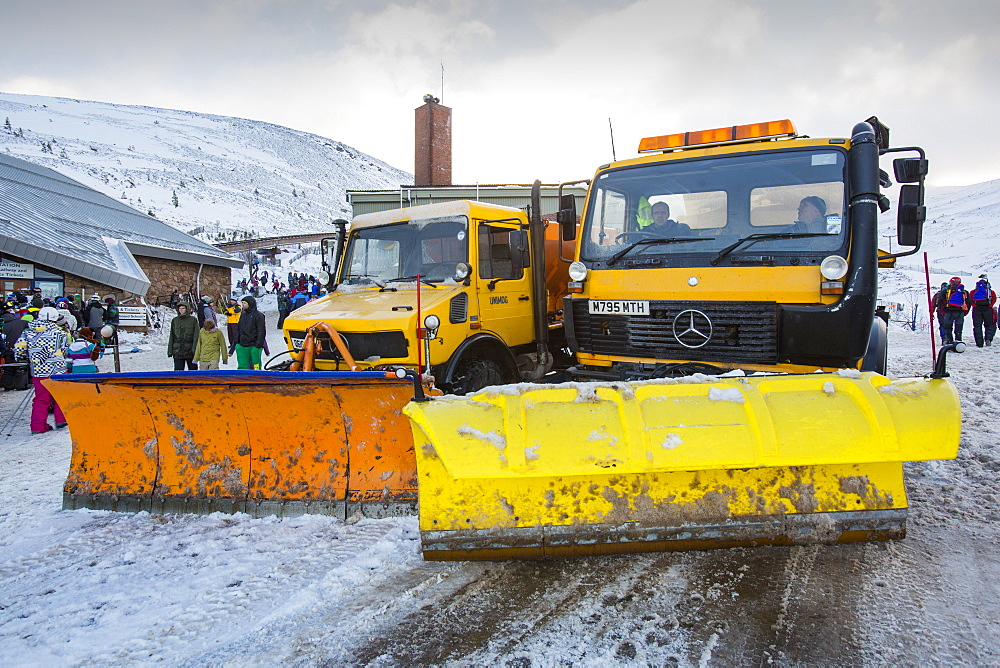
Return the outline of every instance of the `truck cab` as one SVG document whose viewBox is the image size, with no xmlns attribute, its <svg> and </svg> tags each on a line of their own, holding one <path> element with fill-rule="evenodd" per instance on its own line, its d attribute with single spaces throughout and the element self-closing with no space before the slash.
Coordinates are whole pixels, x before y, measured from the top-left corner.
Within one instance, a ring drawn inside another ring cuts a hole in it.
<svg viewBox="0 0 1000 668">
<path fill-rule="evenodd" d="M 464 393 L 492 384 L 516 382 L 539 371 L 534 350 L 536 339 L 533 274 L 527 215 L 519 209 L 464 200 L 366 214 L 353 219 L 341 256 L 330 263 L 337 268 L 331 293 L 292 312 L 283 325 L 290 350 L 301 350 L 310 326 L 321 321 L 333 327 L 359 368 L 376 370 L 403 367 L 429 369 L 440 387 L 455 393 Z M 345 359 L 327 333 L 320 333 L 321 349 L 314 362 L 317 370 L 344 369 Z M 567 265 L 562 264 L 550 284 L 556 293 L 551 303 L 560 305 L 565 291 Z"/>
<path fill-rule="evenodd" d="M 880 188 L 891 183 L 878 164 L 879 154 L 888 152 L 888 129 L 873 118 L 856 126 L 851 137 L 815 138 L 799 136 L 790 120 L 647 138 L 640 145 L 640 157 L 602 166 L 595 175 L 585 205 L 578 255 L 570 270 L 570 292 L 565 301 L 568 345 L 578 359 L 577 371 L 582 377 L 631 379 L 685 374 L 695 370 L 802 371 L 864 366 L 884 373 L 885 324 L 874 319 L 877 290 L 877 215 L 889 205 Z M 919 184 L 904 189 L 900 199 L 900 243 L 919 247 L 926 161 L 918 148 L 919 157 L 897 159 L 897 180 Z"/>
</svg>

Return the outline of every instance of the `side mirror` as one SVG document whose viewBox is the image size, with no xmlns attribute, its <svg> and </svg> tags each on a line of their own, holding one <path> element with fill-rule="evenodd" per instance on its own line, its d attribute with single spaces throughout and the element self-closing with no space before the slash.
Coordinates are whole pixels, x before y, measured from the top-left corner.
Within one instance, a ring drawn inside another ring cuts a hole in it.
<svg viewBox="0 0 1000 668">
<path fill-rule="evenodd" d="M 577 215 L 576 208 L 576 197 L 571 194 L 565 194 L 560 197 L 559 208 L 557 215 L 557 221 L 562 229 L 562 236 L 563 240 L 570 241 L 574 240 L 576 236 Z"/>
<path fill-rule="evenodd" d="M 898 204 L 897 221 L 897 240 L 900 245 L 919 247 L 922 239 L 922 229 L 926 216 L 926 208 L 923 204 L 923 190 L 921 186 L 915 185 L 906 185 L 901 187 Z M 901 180 L 897 169 L 897 179 Z"/>
<path fill-rule="evenodd" d="M 512 230 L 509 234 L 509 242 L 511 250 L 511 265 L 514 270 L 521 270 L 530 266 L 528 242 L 528 232 L 525 230 Z"/>
<path fill-rule="evenodd" d="M 324 287 L 332 289 L 336 280 L 340 262 L 345 246 L 348 222 L 343 219 L 337 219 L 332 222 L 336 228 L 336 236 L 321 239 L 321 268 L 330 277 L 324 283 Z"/>
<path fill-rule="evenodd" d="M 525 230 L 513 230 L 509 232 L 509 244 L 513 250 L 523 251 L 528 249 L 528 232 Z"/>
<path fill-rule="evenodd" d="M 897 182 L 902 183 L 917 183 L 928 174 L 928 160 L 921 158 L 898 158 L 893 161 L 893 166 Z"/>
</svg>

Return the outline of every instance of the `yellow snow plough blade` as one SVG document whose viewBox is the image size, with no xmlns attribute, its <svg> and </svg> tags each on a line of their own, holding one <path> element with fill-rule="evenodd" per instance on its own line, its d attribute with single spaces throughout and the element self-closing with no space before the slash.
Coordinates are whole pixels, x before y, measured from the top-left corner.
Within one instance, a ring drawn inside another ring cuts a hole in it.
<svg viewBox="0 0 1000 668">
<path fill-rule="evenodd" d="M 208 513 L 213 512 L 245 512 L 256 516 L 316 513 L 345 517 L 359 510 L 368 517 L 415 513 L 417 494 L 411 430 L 400 410 L 414 395 L 414 383 L 377 372 L 350 372 L 191 371 L 53 376 L 46 384 L 67 416 L 73 443 L 71 467 L 64 489 L 64 509 L 84 508 L 131 511 Z"/>
<path fill-rule="evenodd" d="M 960 413 L 957 392 L 948 380 L 915 378 L 892 381 L 875 373 L 847 372 L 691 379 L 628 383 L 492 388 L 470 397 L 409 403 L 404 410 L 413 427 L 420 491 L 419 520 L 425 559 L 439 560 L 529 558 L 761 545 L 847 542 L 904 537 L 907 504 L 901 464 L 905 461 L 955 458 L 960 434 Z"/>
</svg>

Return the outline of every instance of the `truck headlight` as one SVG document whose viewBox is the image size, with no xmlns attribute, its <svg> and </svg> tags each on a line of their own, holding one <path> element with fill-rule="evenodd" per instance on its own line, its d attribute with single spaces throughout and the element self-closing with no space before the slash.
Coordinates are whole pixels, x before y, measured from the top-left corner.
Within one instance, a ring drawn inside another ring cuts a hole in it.
<svg viewBox="0 0 1000 668">
<path fill-rule="evenodd" d="M 424 327 L 430 330 L 434 331 L 438 329 L 440 325 L 440 318 L 432 313 L 424 318 Z"/>
<path fill-rule="evenodd" d="M 568 272 L 569 276 L 573 281 L 580 282 L 584 281 L 588 272 L 586 265 L 578 261 L 574 261 L 569 265 Z"/>
<path fill-rule="evenodd" d="M 848 263 L 844 258 L 837 255 L 832 255 L 827 257 L 822 261 L 820 267 L 821 273 L 827 280 L 834 281 L 842 279 L 846 274 L 848 270 Z"/>
<path fill-rule="evenodd" d="M 455 272 L 455 276 L 457 280 L 463 280 L 469 276 L 471 272 L 471 267 L 467 263 L 461 262 L 456 265 Z"/>
</svg>

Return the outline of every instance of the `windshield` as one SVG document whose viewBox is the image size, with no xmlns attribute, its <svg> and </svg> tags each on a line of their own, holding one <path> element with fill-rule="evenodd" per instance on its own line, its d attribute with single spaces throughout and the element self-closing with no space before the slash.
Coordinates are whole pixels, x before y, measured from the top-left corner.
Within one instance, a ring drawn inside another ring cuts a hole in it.
<svg viewBox="0 0 1000 668">
<path fill-rule="evenodd" d="M 442 281 L 455 276 L 457 263 L 468 262 L 467 221 L 464 217 L 423 221 L 413 221 L 360 229 L 352 231 L 346 253 L 341 283 L 350 284 L 374 283 L 382 285 L 395 279 L 414 280 L 416 275 L 427 281 Z"/>
<path fill-rule="evenodd" d="M 723 256 L 727 262 L 748 254 L 785 253 L 795 255 L 833 252 L 845 246 L 847 233 L 844 215 L 845 181 L 845 153 L 839 150 L 812 149 L 638 165 L 607 172 L 595 179 L 584 225 L 581 259 L 610 266 L 669 256 L 695 257 L 698 264 L 716 257 L 723 250 L 738 244 Z M 753 234 L 753 240 L 737 243 Z"/>
</svg>

